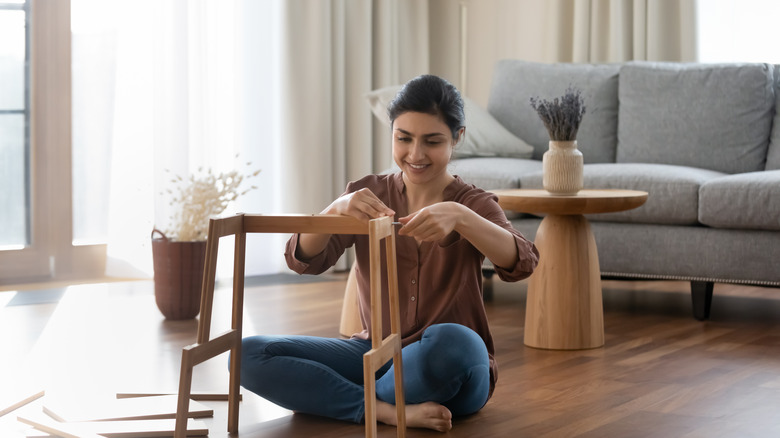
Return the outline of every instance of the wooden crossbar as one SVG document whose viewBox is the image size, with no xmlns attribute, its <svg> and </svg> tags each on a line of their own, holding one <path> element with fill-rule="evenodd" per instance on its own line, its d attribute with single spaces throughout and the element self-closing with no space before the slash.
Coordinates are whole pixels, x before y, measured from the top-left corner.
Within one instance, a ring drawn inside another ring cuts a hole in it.
<svg viewBox="0 0 780 438">
<path fill-rule="evenodd" d="M 282 215 L 273 216 L 241 214 L 235 216 L 210 220 L 204 268 L 200 316 L 196 343 L 183 348 L 178 398 L 175 437 L 182 438 L 186 436 L 186 420 L 189 404 L 193 371 L 194 366 L 227 351 L 231 352 L 228 404 L 228 432 L 235 435 L 238 431 L 238 421 L 245 259 L 247 233 L 301 233 L 324 234 L 353 234 L 369 236 L 371 297 L 370 301 L 372 320 L 370 330 L 372 341 L 372 349 L 364 355 L 365 399 L 365 416 L 366 436 L 372 438 L 377 436 L 376 412 L 376 390 L 375 373 L 392 358 L 395 372 L 395 392 L 397 415 L 397 437 L 405 437 L 405 410 L 402 371 L 400 321 L 396 262 L 395 231 L 390 217 L 379 218 L 365 222 L 352 217 L 335 215 Z M 233 294 L 231 329 L 211 340 L 210 333 L 219 239 L 231 235 L 235 236 Z M 383 339 L 382 330 L 380 241 L 385 240 L 387 276 L 391 319 L 391 334 Z"/>
</svg>

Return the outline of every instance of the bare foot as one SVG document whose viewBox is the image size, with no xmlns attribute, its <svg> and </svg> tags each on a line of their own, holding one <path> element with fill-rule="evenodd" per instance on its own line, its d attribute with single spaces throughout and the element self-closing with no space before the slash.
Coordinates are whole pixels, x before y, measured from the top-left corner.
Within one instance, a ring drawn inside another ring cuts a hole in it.
<svg viewBox="0 0 780 438">
<path fill-rule="evenodd" d="M 424 402 L 426 403 L 406 405 L 406 409 L 405 414 L 407 427 L 431 429 L 442 432 L 446 432 L 452 428 L 452 413 L 444 406 L 434 402 Z M 396 406 L 388 403 L 377 400 L 377 418 L 380 422 L 391 425 L 397 425 Z"/>
</svg>

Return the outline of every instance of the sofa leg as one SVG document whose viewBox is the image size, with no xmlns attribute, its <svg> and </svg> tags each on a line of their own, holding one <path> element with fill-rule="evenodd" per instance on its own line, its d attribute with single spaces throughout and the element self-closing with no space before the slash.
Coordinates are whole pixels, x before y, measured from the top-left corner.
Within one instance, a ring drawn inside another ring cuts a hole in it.
<svg viewBox="0 0 780 438">
<path fill-rule="evenodd" d="M 709 318 L 714 286 L 714 282 L 698 281 L 691 281 L 691 289 L 693 312 L 695 319 L 702 321 Z"/>
<path fill-rule="evenodd" d="M 493 283 L 492 279 L 495 274 L 495 271 L 488 269 L 482 269 L 483 279 L 483 301 L 492 301 L 493 297 Z"/>
</svg>

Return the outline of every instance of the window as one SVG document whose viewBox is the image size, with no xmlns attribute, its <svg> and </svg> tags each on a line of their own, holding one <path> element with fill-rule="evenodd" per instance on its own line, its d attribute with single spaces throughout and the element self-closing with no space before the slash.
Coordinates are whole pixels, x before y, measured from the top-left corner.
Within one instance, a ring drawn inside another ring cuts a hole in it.
<svg viewBox="0 0 780 438">
<path fill-rule="evenodd" d="M 0 1 L 0 71 L 4 80 L 0 83 L 0 186 L 0 283 L 101 276 L 105 269 L 105 245 L 89 245 L 75 246 L 73 242 L 71 126 L 71 56 L 70 1 Z"/>
<path fill-rule="evenodd" d="M 775 0 L 709 0 L 699 2 L 697 10 L 698 20 L 698 44 L 699 62 L 754 62 L 780 64 L 780 50 L 777 50 L 777 18 L 780 14 L 780 3 Z"/>
<path fill-rule="evenodd" d="M 0 83 L 0 188 L 0 221 L 3 225 L 0 229 L 0 248 L 23 248 L 30 243 L 29 213 L 30 209 L 29 176 L 29 111 L 28 86 L 29 80 L 28 63 L 27 4 L 23 1 L 0 3 L 0 43 L 0 75 L 3 79 Z"/>
</svg>

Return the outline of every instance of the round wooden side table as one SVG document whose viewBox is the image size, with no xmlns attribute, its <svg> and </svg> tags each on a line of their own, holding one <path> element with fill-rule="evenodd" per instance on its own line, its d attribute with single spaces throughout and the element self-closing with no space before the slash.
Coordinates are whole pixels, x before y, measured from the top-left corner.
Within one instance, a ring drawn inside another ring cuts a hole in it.
<svg viewBox="0 0 780 438">
<path fill-rule="evenodd" d="M 603 309 L 600 270 L 596 244 L 588 220 L 582 215 L 623 211 L 639 207 L 646 202 L 648 192 L 625 190 L 582 190 L 575 195 L 565 196 L 551 194 L 545 190 L 511 189 L 491 191 L 498 196 L 501 207 L 506 210 L 545 215 L 537 231 L 535 243 L 540 253 L 540 263 L 529 280 L 526 307 L 524 342 L 527 346 L 544 349 L 569 350 L 597 348 L 604 345 Z"/>
</svg>

